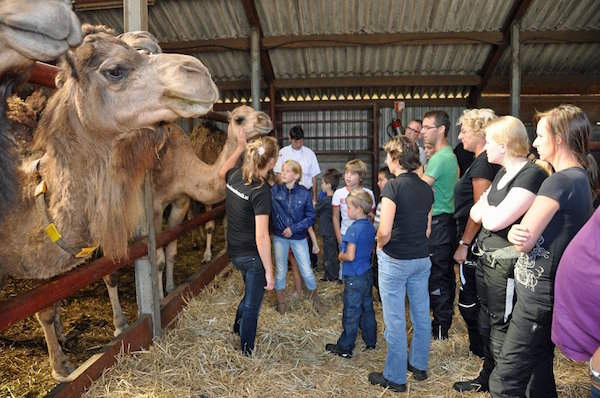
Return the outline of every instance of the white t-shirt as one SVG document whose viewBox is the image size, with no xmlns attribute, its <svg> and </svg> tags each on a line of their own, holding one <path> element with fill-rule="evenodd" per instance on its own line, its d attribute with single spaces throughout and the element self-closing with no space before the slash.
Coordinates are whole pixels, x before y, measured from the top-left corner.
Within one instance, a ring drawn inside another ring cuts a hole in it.
<svg viewBox="0 0 600 398">
<path fill-rule="evenodd" d="M 341 226 L 340 229 L 341 234 L 344 235 L 347 230 L 354 220 L 350 219 L 347 212 L 347 206 L 345 200 L 350 192 L 347 187 L 343 187 L 336 190 L 333 195 L 332 200 L 332 207 L 339 207 L 340 209 Z M 363 187 L 363 190 L 367 192 L 371 196 L 374 206 L 373 204 L 372 210 L 376 208 L 374 194 L 369 188 Z"/>
<path fill-rule="evenodd" d="M 315 154 L 311 149 L 303 145 L 300 150 L 293 149 L 291 145 L 289 145 L 282 148 L 279 152 L 279 157 L 274 167 L 273 171 L 276 173 L 280 173 L 284 162 L 288 160 L 295 160 L 302 166 L 302 177 L 299 183 L 311 191 L 312 185 L 312 178 L 320 174 L 321 171 Z"/>
</svg>

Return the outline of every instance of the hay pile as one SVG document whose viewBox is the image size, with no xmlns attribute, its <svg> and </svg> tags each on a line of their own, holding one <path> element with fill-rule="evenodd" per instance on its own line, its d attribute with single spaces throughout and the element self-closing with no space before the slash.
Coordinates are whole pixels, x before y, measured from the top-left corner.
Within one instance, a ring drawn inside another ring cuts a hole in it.
<svg viewBox="0 0 600 398">
<path fill-rule="evenodd" d="M 243 290 L 242 281 L 239 272 L 233 272 L 229 278 L 218 277 L 215 282 L 190 302 L 182 314 L 175 329 L 170 330 L 147 351 L 120 357 L 117 365 L 92 385 L 86 396 L 91 397 L 353 397 L 370 397 L 393 396 L 392 392 L 369 384 L 367 377 L 369 372 L 382 370 L 385 360 L 385 350 L 381 304 L 375 303 L 378 325 L 378 344 L 376 350 L 363 352 L 364 344 L 359 336 L 352 360 L 344 359 L 325 352 L 324 344 L 335 341 L 341 332 L 342 286 L 334 283 L 321 283 L 319 287 L 320 296 L 328 305 L 328 312 L 323 316 L 318 316 L 306 298 L 296 302 L 285 316 L 281 316 L 274 310 L 275 301 L 273 293 L 267 295 L 260 314 L 255 355 L 249 359 L 239 353 L 239 338 L 231 333 L 231 324 Z M 476 375 L 481 361 L 467 353 L 468 344 L 464 323 L 456 317 L 449 342 L 432 342 L 430 361 L 430 378 L 423 382 L 417 382 L 409 376 L 407 397 L 434 397 L 489 396 L 486 394 L 459 394 L 451 389 L 452 382 Z M 589 397 L 588 378 L 585 365 L 571 363 L 558 354 L 555 369 L 560 397 Z M 294 291 L 288 285 L 288 292 Z"/>
</svg>

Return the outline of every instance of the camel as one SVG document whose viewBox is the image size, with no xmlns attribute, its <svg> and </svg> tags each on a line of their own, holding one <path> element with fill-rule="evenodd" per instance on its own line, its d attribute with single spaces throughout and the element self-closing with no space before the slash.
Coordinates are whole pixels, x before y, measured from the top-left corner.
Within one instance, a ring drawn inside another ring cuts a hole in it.
<svg viewBox="0 0 600 398">
<path fill-rule="evenodd" d="M 199 159 L 190 140 L 176 124 L 166 125 L 167 137 L 162 149 L 160 159 L 152 174 L 154 223 L 156 231 L 162 230 L 163 214 L 167 206 L 172 205 L 168 220 L 168 226 L 173 227 L 181 223 L 185 218 L 189 208 L 191 199 L 210 205 L 223 201 L 225 197 L 225 182 L 218 177 L 218 171 L 237 146 L 236 130 L 243 126 L 249 139 L 271 132 L 273 126 L 269 116 L 248 106 L 242 105 L 232 111 L 225 144 L 223 149 L 213 164 L 208 164 Z M 177 241 L 175 240 L 167 245 L 164 251 L 159 249 L 157 255 L 159 266 L 159 293 L 163 299 L 162 271 L 166 265 L 166 291 L 170 292 L 175 288 L 173 276 L 174 260 L 177 253 Z M 115 326 L 115 337 L 127 326 L 127 321 L 123 314 L 118 297 L 118 275 L 113 274 L 104 278 L 109 294 L 113 311 L 113 322 Z"/>
<path fill-rule="evenodd" d="M 106 28 L 83 25 L 83 43 L 75 49 L 67 52 L 56 80 L 58 89 L 49 100 L 43 112 L 34 136 L 33 149 L 44 155 L 39 159 L 25 159 L 17 172 L 20 185 L 20 200 L 0 224 L 0 279 L 7 274 L 18 279 L 46 279 L 70 270 L 85 260 L 97 247 L 101 247 L 105 255 L 115 259 L 127 258 L 127 241 L 134 236 L 142 211 L 142 183 L 145 172 L 153 167 L 163 153 L 167 135 L 161 125 L 183 117 L 196 117 L 207 113 L 218 98 L 218 91 L 206 67 L 195 57 L 173 54 L 143 55 L 112 35 Z M 44 329 L 53 377 L 59 381 L 68 380 L 72 367 L 58 343 L 57 304 L 35 314 Z"/>
<path fill-rule="evenodd" d="M 0 0 L 0 163 L 0 220 L 13 205 L 17 197 L 18 185 L 16 176 L 14 146 L 7 134 L 6 105 L 6 100 L 11 94 L 14 86 L 27 78 L 28 72 L 35 60 L 48 61 L 56 59 L 71 46 L 79 45 L 81 38 L 81 31 L 78 19 L 71 10 L 71 0 Z"/>
</svg>

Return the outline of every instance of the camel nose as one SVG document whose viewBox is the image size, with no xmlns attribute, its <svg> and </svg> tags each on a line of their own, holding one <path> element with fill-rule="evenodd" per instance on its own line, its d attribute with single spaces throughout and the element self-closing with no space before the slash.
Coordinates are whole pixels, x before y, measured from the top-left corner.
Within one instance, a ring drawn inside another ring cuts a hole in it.
<svg viewBox="0 0 600 398">
<path fill-rule="evenodd" d="M 218 90 L 212 79 L 209 71 L 200 60 L 191 56 L 176 54 L 159 54 L 152 56 L 153 62 L 156 62 L 158 71 L 159 78 L 171 95 L 175 95 L 183 99 L 198 102 L 216 102 L 218 98 Z"/>
</svg>

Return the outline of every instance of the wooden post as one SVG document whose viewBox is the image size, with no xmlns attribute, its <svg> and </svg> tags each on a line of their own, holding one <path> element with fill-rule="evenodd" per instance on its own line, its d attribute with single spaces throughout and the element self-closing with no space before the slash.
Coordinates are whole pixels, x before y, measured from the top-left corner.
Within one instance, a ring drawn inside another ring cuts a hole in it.
<svg viewBox="0 0 600 398">
<path fill-rule="evenodd" d="M 378 102 L 373 102 L 372 113 L 373 111 L 372 119 L 373 139 L 372 144 L 373 148 L 372 171 L 372 185 L 377 198 L 380 194 L 377 182 L 379 165 L 380 159 L 379 136 L 379 124 L 380 108 Z"/>
<path fill-rule="evenodd" d="M 144 30 L 148 30 L 148 13 L 147 0 L 123 0 L 124 6 L 123 5 L 124 19 L 124 32 Z"/>
<path fill-rule="evenodd" d="M 520 115 L 520 90 L 521 82 L 520 59 L 520 41 L 519 43 L 520 26 L 519 22 L 514 22 L 511 27 L 511 91 L 510 95 L 511 101 L 511 115 L 518 118 Z"/>
<path fill-rule="evenodd" d="M 136 295 L 139 314 L 147 314 L 151 315 L 153 324 L 153 337 L 161 336 L 160 301 L 158 289 L 158 273 L 156 261 L 156 244 L 153 217 L 151 171 L 148 171 L 144 179 L 144 221 L 138 230 L 138 236 L 142 236 L 146 235 L 148 238 L 148 256 L 139 259 L 135 261 L 136 282 Z M 148 30 L 148 19 L 147 0 L 124 0 L 124 31 Z"/>
<path fill-rule="evenodd" d="M 260 103 L 260 85 L 261 81 L 260 60 L 260 36 L 259 31 L 256 27 L 252 27 L 250 38 L 251 50 L 251 84 L 252 106 L 255 110 L 261 110 Z"/>
</svg>

